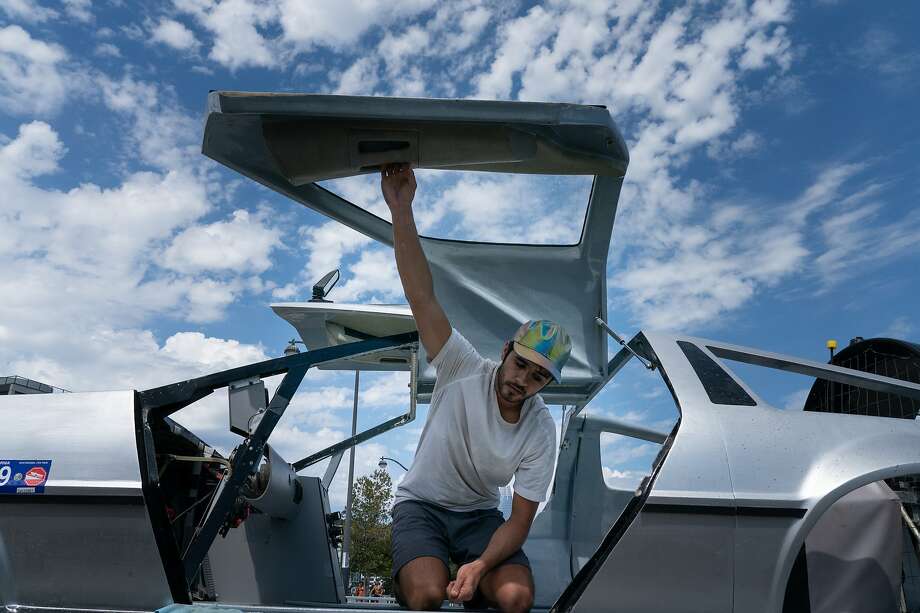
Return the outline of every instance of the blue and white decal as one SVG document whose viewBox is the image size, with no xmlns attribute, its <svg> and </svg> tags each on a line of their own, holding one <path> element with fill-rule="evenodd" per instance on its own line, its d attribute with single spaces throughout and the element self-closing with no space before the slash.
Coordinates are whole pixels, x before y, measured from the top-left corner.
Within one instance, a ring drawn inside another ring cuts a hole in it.
<svg viewBox="0 0 920 613">
<path fill-rule="evenodd" d="M 50 475 L 52 460 L 12 460 L 0 459 L 0 494 L 39 494 L 44 492 L 44 488 Z"/>
</svg>

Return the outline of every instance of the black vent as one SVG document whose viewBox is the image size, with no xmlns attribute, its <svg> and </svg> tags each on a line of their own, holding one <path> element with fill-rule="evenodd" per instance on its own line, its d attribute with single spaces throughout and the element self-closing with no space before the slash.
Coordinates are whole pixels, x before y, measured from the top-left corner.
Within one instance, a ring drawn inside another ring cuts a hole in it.
<svg viewBox="0 0 920 613">
<path fill-rule="evenodd" d="M 687 358 L 703 385 L 712 403 L 726 405 L 756 406 L 756 402 L 750 396 L 734 379 L 709 356 L 696 345 L 685 341 L 676 341 Z"/>
</svg>

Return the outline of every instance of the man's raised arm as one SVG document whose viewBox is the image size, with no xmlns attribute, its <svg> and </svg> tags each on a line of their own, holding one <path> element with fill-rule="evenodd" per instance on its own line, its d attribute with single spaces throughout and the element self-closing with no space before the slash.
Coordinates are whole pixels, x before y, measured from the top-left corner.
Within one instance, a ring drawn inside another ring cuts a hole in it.
<svg viewBox="0 0 920 613">
<path fill-rule="evenodd" d="M 430 360 L 437 356 L 451 335 L 451 326 L 434 293 L 432 279 L 426 256 L 423 252 L 412 212 L 412 204 L 417 186 L 414 173 L 408 164 L 386 166 L 381 172 L 381 189 L 391 213 L 394 241 L 394 248 L 397 267 L 404 291 L 418 328 L 420 339 Z"/>
</svg>

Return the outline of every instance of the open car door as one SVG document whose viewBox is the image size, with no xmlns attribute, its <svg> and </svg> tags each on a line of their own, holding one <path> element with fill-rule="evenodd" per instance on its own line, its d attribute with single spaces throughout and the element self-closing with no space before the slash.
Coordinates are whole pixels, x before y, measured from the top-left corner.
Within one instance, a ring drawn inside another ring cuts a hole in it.
<svg viewBox="0 0 920 613">
<path fill-rule="evenodd" d="M 417 168 L 531 174 L 584 175 L 594 177 L 580 240 L 574 245 L 539 245 L 472 242 L 421 237 L 429 261 L 437 295 L 452 323 L 485 355 L 497 356 L 520 323 L 529 319 L 552 318 L 564 326 L 573 340 L 573 351 L 561 383 L 548 387 L 543 397 L 550 403 L 579 403 L 590 397 L 607 377 L 607 338 L 595 318 L 606 319 L 606 264 L 619 193 L 628 161 L 626 145 L 605 107 L 562 104 L 224 92 L 211 92 L 202 152 L 206 155 L 292 199 L 382 243 L 392 245 L 391 223 L 316 184 L 320 181 L 376 172 L 389 163 L 409 163 Z M 309 317 L 294 304 L 275 305 L 275 310 L 298 328 Z M 420 400 L 424 400 L 433 386 L 434 370 L 427 366 L 419 375 Z M 419 363 L 428 366 L 422 355 Z"/>
</svg>

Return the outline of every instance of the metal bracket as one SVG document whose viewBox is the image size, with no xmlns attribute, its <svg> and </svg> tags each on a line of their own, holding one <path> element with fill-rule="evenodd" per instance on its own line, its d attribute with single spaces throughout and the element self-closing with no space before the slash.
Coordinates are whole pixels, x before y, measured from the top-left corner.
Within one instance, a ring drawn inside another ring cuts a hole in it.
<svg viewBox="0 0 920 613">
<path fill-rule="evenodd" d="M 344 454 L 344 450 L 336 453 L 331 456 L 329 464 L 328 464 L 322 480 L 322 484 L 325 489 L 328 490 L 340 464 L 342 458 Z"/>
<path fill-rule="evenodd" d="M 656 369 L 656 365 L 641 356 L 632 349 L 626 341 L 621 337 L 600 317 L 596 317 L 595 322 L 601 327 L 620 345 L 640 361 L 647 369 L 652 370 Z"/>
</svg>

